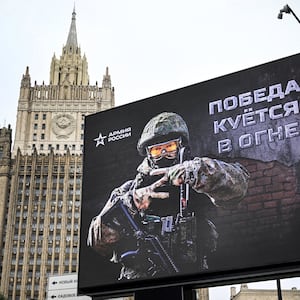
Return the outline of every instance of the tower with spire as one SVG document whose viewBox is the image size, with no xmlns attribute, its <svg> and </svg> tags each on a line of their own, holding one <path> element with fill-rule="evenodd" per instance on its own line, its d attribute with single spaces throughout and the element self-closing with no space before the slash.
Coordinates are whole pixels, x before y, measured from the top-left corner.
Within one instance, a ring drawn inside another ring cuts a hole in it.
<svg viewBox="0 0 300 300">
<path fill-rule="evenodd" d="M 108 68 L 105 69 L 101 86 L 90 85 L 87 58 L 83 55 L 77 41 L 76 14 L 74 9 L 66 43 L 59 58 L 54 54 L 51 62 L 49 84 L 32 82 L 29 67 L 27 67 L 21 81 L 14 141 L 12 155 L 10 150 L 11 136 L 11 128 L 0 130 L 0 161 L 2 173 L 0 180 L 0 187 L 3 192 L 0 198 L 1 205 L 0 210 L 0 262 L 1 266 L 0 291 L 8 300 L 31 299 L 42 300 L 47 299 L 48 276 L 53 275 L 73 274 L 78 272 L 82 166 L 82 153 L 85 116 L 114 106 L 114 93 Z"/>
<path fill-rule="evenodd" d="M 62 50 L 62 54 L 60 59 L 56 59 L 55 55 L 53 56 L 51 64 L 50 73 L 50 84 L 55 85 L 70 86 L 74 85 L 79 86 L 89 86 L 88 66 L 86 56 L 81 57 L 81 50 L 77 42 L 76 19 L 75 9 L 72 14 L 72 19 L 70 28 L 66 44 Z M 62 97 L 67 96 L 69 99 L 72 94 L 68 93 L 65 96 L 62 92 Z"/>
<path fill-rule="evenodd" d="M 32 86 L 29 67 L 27 67 L 21 81 L 20 93 L 18 105 L 17 120 L 13 152 L 13 156 L 17 155 L 18 148 L 24 154 L 32 154 L 34 150 L 41 154 L 49 154 L 52 149 L 55 154 L 63 154 L 67 149 L 73 154 L 79 154 L 82 152 L 83 140 L 83 126 L 84 116 L 89 114 L 108 109 L 114 106 L 114 88 L 112 87 L 108 67 L 106 68 L 101 87 L 96 81 L 95 85 L 90 85 L 88 70 L 88 64 L 86 56 L 81 54 L 81 49 L 78 45 L 77 39 L 76 20 L 76 13 L 74 8 L 72 18 L 66 44 L 62 47 L 62 52 L 59 58 L 54 54 L 52 58 L 50 69 L 50 78 L 48 86 L 43 82 L 39 85 L 36 81 Z"/>
</svg>

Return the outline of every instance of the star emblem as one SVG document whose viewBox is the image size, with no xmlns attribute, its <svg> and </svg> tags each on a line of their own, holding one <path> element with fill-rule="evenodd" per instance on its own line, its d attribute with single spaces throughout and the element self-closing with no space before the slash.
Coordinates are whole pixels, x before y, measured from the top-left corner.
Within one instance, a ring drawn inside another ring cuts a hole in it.
<svg viewBox="0 0 300 300">
<path fill-rule="evenodd" d="M 100 146 L 98 145 L 102 145 L 104 146 L 105 144 L 104 139 L 108 136 L 102 136 L 102 133 L 99 133 L 99 136 L 93 140 L 96 142 L 96 147 Z"/>
</svg>

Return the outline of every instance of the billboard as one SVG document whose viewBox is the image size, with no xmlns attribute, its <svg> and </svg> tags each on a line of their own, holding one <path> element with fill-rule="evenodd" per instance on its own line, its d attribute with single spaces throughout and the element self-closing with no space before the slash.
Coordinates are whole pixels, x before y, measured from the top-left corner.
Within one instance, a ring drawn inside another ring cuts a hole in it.
<svg viewBox="0 0 300 300">
<path fill-rule="evenodd" d="M 250 274 L 264 274 L 300 268 L 300 244 L 297 238 L 300 232 L 300 141 L 299 110 L 300 88 L 300 55 L 295 55 L 211 80 L 179 89 L 86 117 L 85 128 L 84 160 L 79 277 L 79 290 L 86 294 L 110 294 L 156 286 L 196 284 Z"/>
</svg>

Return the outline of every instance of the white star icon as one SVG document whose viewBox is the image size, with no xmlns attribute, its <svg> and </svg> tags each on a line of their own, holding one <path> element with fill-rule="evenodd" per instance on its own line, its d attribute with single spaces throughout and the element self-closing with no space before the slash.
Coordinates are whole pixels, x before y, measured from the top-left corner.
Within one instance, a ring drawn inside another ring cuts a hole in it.
<svg viewBox="0 0 300 300">
<path fill-rule="evenodd" d="M 96 142 L 96 147 L 100 146 L 98 145 L 103 145 L 103 146 L 105 145 L 104 140 L 107 136 L 102 136 L 102 133 L 99 133 L 99 136 L 93 140 Z"/>
</svg>

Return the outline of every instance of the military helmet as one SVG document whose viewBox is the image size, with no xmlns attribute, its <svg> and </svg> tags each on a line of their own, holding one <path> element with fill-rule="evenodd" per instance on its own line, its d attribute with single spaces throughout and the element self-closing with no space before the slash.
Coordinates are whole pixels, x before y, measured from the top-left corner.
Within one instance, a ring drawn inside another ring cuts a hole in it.
<svg viewBox="0 0 300 300">
<path fill-rule="evenodd" d="M 142 133 L 137 145 L 137 149 L 141 155 L 146 155 L 146 148 L 147 146 L 166 141 L 166 139 L 181 138 L 183 143 L 184 144 L 188 144 L 189 140 L 189 132 L 187 126 L 185 122 L 181 116 L 175 113 L 171 112 L 163 112 L 152 118 L 145 126 Z"/>
</svg>

